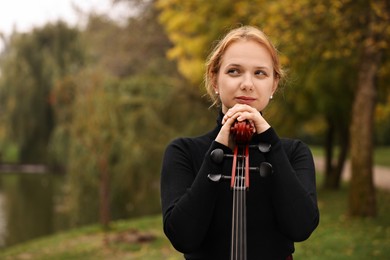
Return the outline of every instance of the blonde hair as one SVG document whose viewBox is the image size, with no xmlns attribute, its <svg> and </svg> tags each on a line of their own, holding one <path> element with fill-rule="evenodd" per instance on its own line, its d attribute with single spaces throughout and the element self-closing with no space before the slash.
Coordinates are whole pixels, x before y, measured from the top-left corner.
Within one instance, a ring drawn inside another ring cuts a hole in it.
<svg viewBox="0 0 390 260">
<path fill-rule="evenodd" d="M 274 77 L 280 80 L 280 79 L 284 78 L 284 72 L 279 60 L 278 51 L 268 38 L 266 34 L 259 29 L 255 27 L 251 26 L 243 26 L 232 30 L 226 34 L 224 38 L 220 40 L 208 57 L 206 64 L 206 70 L 204 79 L 207 92 L 213 103 L 212 106 L 220 103 L 218 96 L 215 92 L 214 88 L 216 85 L 217 75 L 220 69 L 221 64 L 223 56 L 226 50 L 231 44 L 240 40 L 252 40 L 257 42 L 266 48 L 269 52 L 273 61 L 273 65 Z"/>
</svg>

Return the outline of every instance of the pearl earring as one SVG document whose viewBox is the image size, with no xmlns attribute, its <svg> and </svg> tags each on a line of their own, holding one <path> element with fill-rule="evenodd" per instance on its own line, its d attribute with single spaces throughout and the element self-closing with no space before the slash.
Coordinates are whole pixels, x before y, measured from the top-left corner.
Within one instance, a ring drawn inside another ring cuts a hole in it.
<svg viewBox="0 0 390 260">
<path fill-rule="evenodd" d="M 272 94 L 269 98 L 271 101 L 273 99 L 273 95 Z"/>
</svg>

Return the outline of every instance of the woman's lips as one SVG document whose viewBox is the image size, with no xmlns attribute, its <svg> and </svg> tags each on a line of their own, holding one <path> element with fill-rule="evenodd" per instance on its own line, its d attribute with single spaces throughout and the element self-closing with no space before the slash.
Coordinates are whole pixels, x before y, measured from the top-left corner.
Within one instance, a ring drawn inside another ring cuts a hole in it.
<svg viewBox="0 0 390 260">
<path fill-rule="evenodd" d="M 239 96 L 235 98 L 238 103 L 241 104 L 249 104 L 255 101 L 256 99 L 252 97 L 240 96 Z"/>
</svg>

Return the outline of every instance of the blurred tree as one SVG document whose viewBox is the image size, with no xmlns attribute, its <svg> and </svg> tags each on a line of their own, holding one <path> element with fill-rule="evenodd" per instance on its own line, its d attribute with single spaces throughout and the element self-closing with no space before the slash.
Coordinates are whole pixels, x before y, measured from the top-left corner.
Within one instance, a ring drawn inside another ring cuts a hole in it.
<svg viewBox="0 0 390 260">
<path fill-rule="evenodd" d="M 70 152 L 71 160 L 69 165 L 69 172 L 71 183 L 78 183 L 81 178 L 91 178 L 93 186 L 98 185 L 93 191 L 99 191 L 99 211 L 100 221 L 105 231 L 109 229 L 110 219 L 110 200 L 109 195 L 110 175 L 110 160 L 115 148 L 114 144 L 117 140 L 119 127 L 117 109 L 115 105 L 117 97 L 108 89 L 104 72 L 94 71 L 90 73 L 85 72 L 78 78 L 79 82 L 76 82 L 78 89 L 76 98 L 73 104 L 73 112 L 72 125 L 70 128 L 71 143 Z M 84 185 L 90 185 L 91 181 L 85 180 L 82 185 L 78 184 L 73 186 L 80 188 Z M 79 192 L 80 197 L 75 200 L 85 201 L 85 193 Z M 77 213 L 91 215 L 82 208 L 78 208 Z M 83 203 L 77 203 L 77 206 L 84 207 Z M 89 194 L 97 195 L 96 193 L 90 192 Z"/>
<path fill-rule="evenodd" d="M 158 74 L 171 73 L 177 69 L 175 63 L 166 61 L 165 53 L 172 45 L 157 20 L 157 11 L 154 7 L 151 1 L 143 1 L 131 0 L 132 6 L 140 11 L 134 16 L 130 16 L 127 21 L 127 25 L 121 26 L 101 15 L 90 15 L 87 27 L 83 35 L 89 46 L 89 54 L 92 63 L 97 62 L 112 74 L 122 78 L 132 75 L 149 73 Z"/>
<path fill-rule="evenodd" d="M 162 153 L 168 140 L 176 135 L 178 130 L 171 123 L 170 115 L 164 112 L 172 109 L 177 110 L 176 104 L 182 100 L 176 93 L 175 86 L 177 80 L 166 75 L 153 77 L 135 76 L 120 80 L 105 72 L 94 69 L 84 71 L 68 79 L 56 87 L 54 94 L 56 98 L 55 107 L 59 117 L 66 121 L 59 125 L 53 137 L 54 147 L 56 139 L 60 148 L 63 140 L 67 140 L 67 169 L 69 181 L 67 190 L 68 204 L 72 219 L 72 225 L 80 225 L 95 222 L 100 208 L 102 224 L 106 225 L 110 220 L 107 212 L 111 212 L 114 219 L 157 212 L 159 208 L 159 171 Z M 196 108 L 190 102 L 179 109 L 187 111 Z M 100 207 L 95 202 L 100 189 Z M 72 98 L 66 93 L 69 88 L 71 93 Z M 109 204 L 116 205 L 108 210 Z M 59 151 L 53 148 L 53 152 Z M 69 104 L 63 105 L 70 100 Z"/>
<path fill-rule="evenodd" d="M 68 199 L 67 203 L 73 226 L 97 221 L 100 206 L 96 203 L 99 187 L 99 180 L 103 180 L 103 175 L 109 178 L 110 186 L 103 189 L 110 191 L 108 202 L 103 196 L 100 200 L 110 204 L 111 219 L 116 219 L 159 212 L 160 208 L 159 193 L 159 170 L 163 151 L 169 140 L 180 133 L 198 134 L 201 129 L 209 128 L 209 123 L 215 117 L 208 118 L 203 115 L 207 107 L 206 102 L 197 95 L 193 98 L 195 92 L 178 73 L 174 62 L 167 60 L 165 54 L 171 44 L 157 20 L 157 13 L 152 4 L 143 6 L 142 12 L 128 19 L 128 25 L 117 25 L 103 16 L 92 15 L 83 34 L 83 41 L 88 45 L 87 65 L 84 69 L 57 82 L 52 94 L 57 120 L 56 128 L 51 141 L 50 150 L 56 162 L 66 165 L 69 179 L 66 191 Z"/>
<path fill-rule="evenodd" d="M 351 122 L 348 127 L 348 132 L 344 129 L 340 132 L 343 139 L 349 132 L 350 138 L 351 159 L 353 172 L 349 200 L 349 214 L 360 216 L 376 216 L 375 195 L 372 172 L 373 142 L 373 127 L 374 113 L 377 99 L 378 77 L 383 76 L 379 74 L 379 69 L 382 63 L 381 57 L 385 55 L 390 36 L 389 21 L 390 14 L 388 2 L 380 0 L 367 1 L 293 1 L 289 4 L 289 8 L 285 8 L 284 3 L 279 4 L 274 1 L 274 10 L 270 17 L 277 17 L 271 25 L 270 29 L 282 32 L 280 41 L 286 43 L 285 49 L 292 56 L 305 62 L 310 61 L 310 56 L 316 56 L 320 58 L 318 62 L 322 63 L 334 60 L 337 66 L 329 66 L 325 72 L 330 76 L 329 71 L 339 69 L 341 64 L 343 73 L 337 78 L 329 77 L 328 82 L 333 85 L 338 81 L 352 88 L 353 92 L 344 92 L 346 87 L 341 87 L 339 94 L 334 98 L 343 97 L 337 102 L 344 102 L 353 98 L 352 103 L 341 110 L 334 110 L 333 105 L 326 109 L 327 118 L 332 119 L 335 124 L 329 124 L 330 129 L 335 126 L 340 126 L 340 121 L 335 121 L 342 110 L 345 114 L 348 122 L 351 117 Z M 302 49 L 309 49 L 311 54 L 307 55 L 299 55 Z M 335 178 L 327 178 L 325 184 L 332 184 Z M 340 158 L 345 157 L 346 153 L 341 149 Z M 291 25 L 299 30 L 292 32 Z M 331 161 L 328 157 L 326 165 L 330 165 Z M 360 199 L 363 193 L 365 200 Z M 312 86 L 321 87 L 317 83 Z M 283 20 L 289 22 L 283 24 Z M 352 111 L 350 117 L 348 111 Z M 317 96 L 323 98 L 322 94 Z M 346 94 L 349 98 L 345 99 Z"/>
<path fill-rule="evenodd" d="M 344 24 L 339 24 L 343 17 L 338 11 L 340 7 L 339 3 L 335 1 L 291 1 L 291 3 L 276 1 L 271 4 L 270 11 L 265 14 L 266 19 L 265 30 L 273 34 L 277 33 L 278 37 L 277 41 L 283 50 L 282 59 L 293 70 L 296 82 L 286 96 L 287 110 L 294 114 L 294 120 L 305 119 L 305 125 L 316 124 L 322 121 L 324 138 L 325 160 L 325 177 L 323 185 L 328 189 L 339 189 L 342 172 L 349 149 L 349 128 L 353 96 L 357 74 L 356 67 L 358 52 L 357 47 L 348 43 L 355 40 L 356 35 L 352 34 L 348 40 L 338 40 L 337 35 L 343 36 Z M 335 153 L 335 147 L 339 145 L 339 154 Z M 303 55 L 304 50 L 311 50 Z M 255 17 L 254 22 L 259 18 Z"/>
<path fill-rule="evenodd" d="M 284 95 L 284 99 L 277 102 L 275 110 L 274 114 L 270 116 L 274 124 L 283 126 L 284 129 L 295 129 L 295 136 L 307 137 L 310 142 L 311 136 L 323 136 L 323 141 L 325 152 L 325 175 L 323 186 L 328 189 L 338 189 L 340 185 L 342 171 L 347 157 L 349 141 L 349 136 L 348 131 L 350 120 L 353 91 L 351 65 L 338 60 L 329 60 L 320 62 L 310 62 L 310 68 L 294 66 L 297 70 L 296 77 L 296 83 L 293 82 L 290 87 L 285 89 Z M 299 121 L 303 127 L 293 126 Z M 286 114 L 292 117 L 286 121 Z M 335 151 L 337 146 L 339 147 L 337 154 Z M 343 76 L 345 80 L 340 80 Z M 340 92 L 344 93 L 340 97 Z"/>
<path fill-rule="evenodd" d="M 375 191 L 373 183 L 373 137 L 374 115 L 377 99 L 378 90 L 377 79 L 383 57 L 386 53 L 386 49 L 390 40 L 390 3 L 385 0 L 372 1 L 371 0 L 368 6 L 362 6 L 366 27 L 362 34 L 361 41 L 360 66 L 358 69 L 358 79 L 356 92 L 353 107 L 353 112 L 351 128 L 351 157 L 351 165 L 352 173 L 349 197 L 349 211 L 352 216 L 376 216 L 377 212 Z"/>
<path fill-rule="evenodd" d="M 380 67 L 378 78 L 378 87 L 379 85 L 378 94 L 378 105 L 376 111 L 376 122 L 375 128 L 376 132 L 375 137 L 376 135 L 376 144 L 381 145 L 385 145 L 390 146 L 390 120 L 388 120 L 390 117 L 390 89 L 389 85 L 390 79 L 390 59 L 387 57 L 390 57 L 390 48 L 387 48 L 387 52 L 384 56 L 383 62 L 383 66 Z"/>
<path fill-rule="evenodd" d="M 23 162 L 47 162 L 47 147 L 55 122 L 50 99 L 50 91 L 55 82 L 69 73 L 76 71 L 84 62 L 83 52 L 79 40 L 79 31 L 69 27 L 63 22 L 58 22 L 54 24 L 48 24 L 41 28 L 36 28 L 32 32 L 21 34 L 14 32 L 4 51 L 1 61 L 1 74 L 0 85 L 4 112 L 8 128 L 8 134 L 17 144 L 19 148 L 19 159 Z"/>
</svg>

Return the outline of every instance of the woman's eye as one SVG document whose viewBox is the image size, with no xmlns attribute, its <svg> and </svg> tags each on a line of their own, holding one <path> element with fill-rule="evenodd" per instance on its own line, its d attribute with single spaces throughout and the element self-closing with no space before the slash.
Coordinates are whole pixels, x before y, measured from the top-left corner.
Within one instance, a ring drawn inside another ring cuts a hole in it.
<svg viewBox="0 0 390 260">
<path fill-rule="evenodd" d="M 262 70 L 259 70 L 255 72 L 255 75 L 262 76 L 267 76 L 267 73 L 266 72 Z"/>
<path fill-rule="evenodd" d="M 235 75 L 239 73 L 238 69 L 232 68 L 233 69 L 228 69 L 227 74 L 231 74 Z"/>
</svg>

